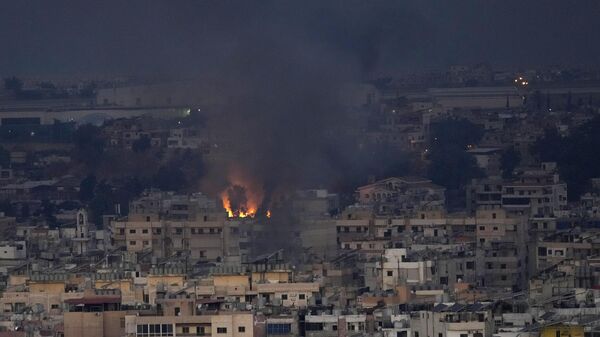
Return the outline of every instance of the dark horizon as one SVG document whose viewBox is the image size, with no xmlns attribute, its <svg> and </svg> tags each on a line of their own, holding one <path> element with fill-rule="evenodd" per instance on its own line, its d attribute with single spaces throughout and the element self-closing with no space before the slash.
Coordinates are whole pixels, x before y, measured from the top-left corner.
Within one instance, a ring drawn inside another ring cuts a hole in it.
<svg viewBox="0 0 600 337">
<path fill-rule="evenodd" d="M 256 49 L 258 58 L 264 48 L 293 64 L 341 61 L 365 74 L 409 72 L 443 68 L 455 64 L 488 63 L 496 67 L 524 67 L 556 64 L 595 67 L 600 56 L 600 44 L 596 35 L 600 28 L 596 15 L 600 12 L 600 4 L 596 1 L 482 1 L 422 2 L 306 1 L 295 3 L 268 1 L 259 3 L 207 1 L 188 1 L 172 2 L 154 1 L 102 2 L 61 0 L 52 2 L 38 1 L 4 1 L 0 6 L 0 44 L 4 48 L 0 62 L 0 75 L 41 76 L 87 76 L 112 74 L 116 76 L 154 76 L 195 77 L 227 67 L 230 61 L 251 49 Z"/>
</svg>

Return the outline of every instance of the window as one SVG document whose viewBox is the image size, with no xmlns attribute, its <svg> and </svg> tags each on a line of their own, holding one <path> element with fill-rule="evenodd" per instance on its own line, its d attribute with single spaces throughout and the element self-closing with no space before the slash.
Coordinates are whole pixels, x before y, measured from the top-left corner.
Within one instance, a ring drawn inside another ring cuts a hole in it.
<svg viewBox="0 0 600 337">
<path fill-rule="evenodd" d="M 150 222 L 150 216 L 147 216 L 146 219 L 147 222 Z"/>
<path fill-rule="evenodd" d="M 288 299 L 288 295 L 286 294 L 282 294 L 281 297 L 282 300 L 287 300 Z"/>
<path fill-rule="evenodd" d="M 387 276 L 393 276 L 393 271 L 387 271 Z"/>
<path fill-rule="evenodd" d="M 185 334 L 189 334 L 189 327 L 183 327 L 182 330 L 183 333 Z"/>
<path fill-rule="evenodd" d="M 460 337 L 468 337 L 468 334 L 460 334 Z"/>
<path fill-rule="evenodd" d="M 474 269 L 474 261 L 467 261 L 466 264 L 466 269 L 470 270 Z"/>
<path fill-rule="evenodd" d="M 148 229 L 143 229 L 142 232 L 144 234 L 148 234 Z"/>
<path fill-rule="evenodd" d="M 199 325 L 196 329 L 196 335 L 199 336 L 204 336 L 205 334 L 205 328 L 200 326 Z"/>
<path fill-rule="evenodd" d="M 506 281 L 507 280 L 507 276 L 505 275 L 501 275 L 501 279 L 502 281 Z"/>
<path fill-rule="evenodd" d="M 494 231 L 497 231 L 498 229 L 497 225 L 496 227 L 495 225 L 493 228 Z"/>
<path fill-rule="evenodd" d="M 299 299 L 302 300 L 306 299 L 306 295 L 304 294 L 299 294 Z"/>
<path fill-rule="evenodd" d="M 485 226 L 479 226 L 479 230 L 483 230 L 481 231 L 485 230 Z"/>
<path fill-rule="evenodd" d="M 245 327 L 243 326 L 239 326 L 238 328 L 238 332 L 240 333 L 244 333 L 245 331 Z"/>
<path fill-rule="evenodd" d="M 225 327 L 217 327 L 217 333 L 220 334 L 226 334 L 227 332 L 227 328 Z"/>
<path fill-rule="evenodd" d="M 501 264 L 501 269 L 506 269 L 506 264 Z"/>
<path fill-rule="evenodd" d="M 51 307 L 51 309 L 58 309 L 59 307 L 59 305 L 57 304 L 52 304 Z"/>
<path fill-rule="evenodd" d="M 308 331 L 322 331 L 323 329 L 323 323 L 314 323 L 309 322 L 305 323 L 305 330 Z"/>
<path fill-rule="evenodd" d="M 136 329 L 137 331 L 137 336 L 140 337 L 165 336 L 174 336 L 173 331 L 173 326 L 170 324 L 143 324 L 141 325 L 137 325 Z"/>
<path fill-rule="evenodd" d="M 496 217 L 496 213 L 492 213 L 492 218 L 495 219 L 496 219 L 497 215 Z"/>
<path fill-rule="evenodd" d="M 129 232 L 131 234 L 135 234 L 136 232 L 136 230 L 134 229 L 130 229 Z"/>
<path fill-rule="evenodd" d="M 180 307 L 175 307 L 174 310 L 174 314 L 175 316 L 179 316 L 181 311 Z"/>
<path fill-rule="evenodd" d="M 267 324 L 267 334 L 270 335 L 283 335 L 290 334 L 291 330 L 291 324 L 279 324 L 273 323 L 275 324 Z"/>
<path fill-rule="evenodd" d="M 136 245 L 136 241 L 130 241 L 130 245 Z"/>
<path fill-rule="evenodd" d="M 149 245 L 149 241 L 144 240 L 143 243 L 144 246 L 148 246 Z"/>
</svg>

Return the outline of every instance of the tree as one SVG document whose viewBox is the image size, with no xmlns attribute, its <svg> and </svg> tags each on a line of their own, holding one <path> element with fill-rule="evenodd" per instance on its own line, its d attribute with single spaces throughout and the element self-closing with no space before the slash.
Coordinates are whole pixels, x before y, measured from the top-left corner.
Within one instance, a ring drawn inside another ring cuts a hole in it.
<svg viewBox="0 0 600 337">
<path fill-rule="evenodd" d="M 46 199 L 42 200 L 41 207 L 41 214 L 52 229 L 53 228 L 55 227 L 57 223 L 57 219 L 54 215 L 56 211 L 56 207 L 50 200 Z"/>
<path fill-rule="evenodd" d="M 114 199 L 114 203 L 120 204 L 121 214 L 128 214 L 129 208 L 129 202 L 136 197 L 140 195 L 143 190 L 147 187 L 146 183 L 142 181 L 136 176 L 129 176 L 124 178 L 124 179 L 120 184 L 113 192 Z"/>
<path fill-rule="evenodd" d="M 9 199 L 5 199 L 1 201 L 0 202 L 0 212 L 4 213 L 5 216 L 13 216 L 15 215 L 15 211 L 13 206 Z"/>
<path fill-rule="evenodd" d="M 143 135 L 132 143 L 132 150 L 137 153 L 145 152 L 147 150 L 151 147 L 151 141 L 149 137 L 145 135 Z"/>
<path fill-rule="evenodd" d="M 470 154 L 466 150 L 468 146 L 477 144 L 483 135 L 483 131 L 481 127 L 472 123 L 465 119 L 450 118 L 438 122 L 432 125 L 432 133 L 430 141 L 431 145 L 429 156 L 430 163 L 427 172 L 428 176 L 432 181 L 449 189 L 462 189 L 471 179 L 483 176 L 483 172 L 477 165 L 475 158 Z"/>
<path fill-rule="evenodd" d="M 430 163 L 427 173 L 428 177 L 435 183 L 443 186 L 449 189 L 461 189 L 474 178 L 478 178 L 483 176 L 483 171 L 477 165 L 475 158 L 463 149 L 453 146 L 441 148 L 434 148 L 429 155 Z"/>
<path fill-rule="evenodd" d="M 28 204 L 26 203 L 25 203 L 21 206 L 20 213 L 21 217 L 24 218 L 28 218 L 30 215 L 30 208 Z"/>
<path fill-rule="evenodd" d="M 455 146 L 465 148 L 469 145 L 477 144 L 483 136 L 483 131 L 482 127 L 473 123 L 466 119 L 456 118 L 449 118 L 433 123 L 432 126 L 432 137 L 431 142 L 433 147 L 438 147 Z"/>
<path fill-rule="evenodd" d="M 4 148 L 5 147 L 0 146 L 0 167 L 5 168 L 11 167 L 10 166 L 10 152 Z"/>
<path fill-rule="evenodd" d="M 569 191 L 568 196 L 570 200 L 577 200 L 583 192 L 584 193 L 589 186 L 589 180 L 592 178 L 600 177 L 600 158 L 597 154 L 597 149 L 600 148 L 600 135 L 597 131 L 600 127 L 600 117 L 597 117 L 575 129 L 567 137 L 563 137 L 554 129 L 546 130 L 544 136 L 536 141 L 532 147 L 532 152 L 536 154 L 541 161 L 552 161 L 557 163 L 560 175 L 567 183 Z"/>
<path fill-rule="evenodd" d="M 537 112 L 538 111 L 540 111 L 542 106 L 542 96 L 540 91 L 538 90 L 537 89 L 534 93 L 534 98 Z"/>
<path fill-rule="evenodd" d="M 79 197 L 79 198 L 82 202 L 86 203 L 90 201 L 94 198 L 94 193 L 97 183 L 96 177 L 92 174 L 90 174 L 83 179 L 80 184 Z"/>
<path fill-rule="evenodd" d="M 51 90 L 55 90 L 56 88 L 56 87 L 52 82 L 48 81 L 43 81 L 39 83 L 39 87 L 43 89 Z"/>
<path fill-rule="evenodd" d="M 103 137 L 102 137 L 100 128 L 90 124 L 86 124 L 79 127 L 73 134 L 73 142 L 75 146 L 74 151 L 74 157 L 81 161 L 83 163 L 88 166 L 94 166 L 102 161 L 104 154 L 104 150 L 105 146 Z"/>
<path fill-rule="evenodd" d="M 89 98 L 93 97 L 97 86 L 95 82 L 91 82 L 83 86 L 79 92 L 79 96 L 83 98 Z"/>
<path fill-rule="evenodd" d="M 510 147 L 502 152 L 500 160 L 501 167 L 502 173 L 503 178 L 508 178 L 512 177 L 514 170 L 520 162 L 521 158 L 520 154 L 514 147 Z"/>
<path fill-rule="evenodd" d="M 110 214 L 114 213 L 113 205 L 114 207 L 114 199 L 112 186 L 105 182 L 106 181 L 101 181 L 96 187 L 94 193 L 94 198 L 90 201 L 89 206 L 91 213 L 91 217 L 92 221 L 97 225 L 95 226 L 101 227 L 103 223 L 103 215 Z"/>
<path fill-rule="evenodd" d="M 19 93 L 21 92 L 23 87 L 23 83 L 21 80 L 14 76 L 7 78 L 4 79 L 4 85 L 5 89 L 11 91 L 15 93 Z"/>
</svg>

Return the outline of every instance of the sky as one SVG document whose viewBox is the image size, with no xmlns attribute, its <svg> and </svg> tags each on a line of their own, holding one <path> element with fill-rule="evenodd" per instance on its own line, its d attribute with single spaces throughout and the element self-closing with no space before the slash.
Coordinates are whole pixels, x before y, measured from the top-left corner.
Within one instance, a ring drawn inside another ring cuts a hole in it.
<svg viewBox="0 0 600 337">
<path fill-rule="evenodd" d="M 242 60 L 249 54 L 248 66 L 267 49 L 270 57 L 288 58 L 290 62 L 339 62 L 361 73 L 390 73 L 442 68 L 455 64 L 489 63 L 497 67 L 512 66 L 524 67 L 553 64 L 595 66 L 600 58 L 600 1 L 594 0 L 418 0 L 318 0 L 290 1 L 286 0 L 240 1 L 214 0 L 129 0 L 125 1 L 57 0 L 1 0 L 0 5 L 0 76 L 21 75 L 166 75 L 191 77 L 221 69 L 229 64 L 232 59 Z"/>
</svg>

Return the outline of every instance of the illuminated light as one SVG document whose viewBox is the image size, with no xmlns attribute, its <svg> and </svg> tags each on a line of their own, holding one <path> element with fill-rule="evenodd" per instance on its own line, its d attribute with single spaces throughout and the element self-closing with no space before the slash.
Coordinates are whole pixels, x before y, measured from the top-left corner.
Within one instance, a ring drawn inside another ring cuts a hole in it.
<svg viewBox="0 0 600 337">
<path fill-rule="evenodd" d="M 269 210 L 267 210 L 266 215 L 267 218 L 271 218 L 271 211 Z"/>
<path fill-rule="evenodd" d="M 261 185 L 239 170 L 232 170 L 229 175 L 229 186 L 220 193 L 220 196 L 225 210 L 229 218 L 253 218 L 256 216 L 259 206 L 262 202 L 264 195 L 264 191 Z M 236 205 L 232 205 L 230 192 L 236 187 L 244 189 L 245 199 L 243 204 Z"/>
</svg>

